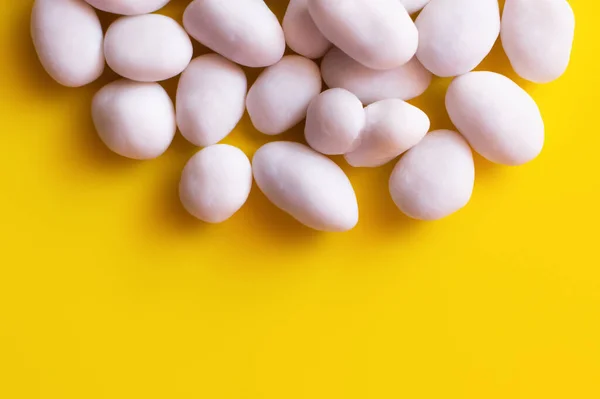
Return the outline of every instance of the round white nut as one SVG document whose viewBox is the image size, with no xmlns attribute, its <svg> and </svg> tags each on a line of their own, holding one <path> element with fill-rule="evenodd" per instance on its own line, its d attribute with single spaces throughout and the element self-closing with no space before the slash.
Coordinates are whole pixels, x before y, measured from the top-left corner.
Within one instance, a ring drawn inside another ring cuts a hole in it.
<svg viewBox="0 0 600 399">
<path fill-rule="evenodd" d="M 475 173 L 474 163 L 471 150 L 467 143 L 458 133 L 447 130 L 438 130 L 430 133 L 418 144 L 406 153 L 400 160 L 395 167 L 390 178 L 389 187 L 392 198 L 399 209 L 409 217 L 422 220 L 436 220 L 447 216 L 463 208 L 469 201 L 473 192 Z"/>
<path fill-rule="evenodd" d="M 179 188 L 180 199 L 185 209 L 193 216 L 207 223 L 221 223 L 232 217 L 246 202 L 251 190 L 252 182 L 252 173 L 250 161 L 246 155 L 239 149 L 229 145 L 219 144 L 204 148 L 195 154 L 187 163 L 182 173 Z"/>
<path fill-rule="evenodd" d="M 317 230 L 339 232 L 352 229 L 358 223 L 358 206 L 356 196 L 349 179 L 338 165 L 328 158 L 299 143 L 287 142 L 271 142 L 258 149 L 253 158 L 253 170 L 255 181 L 260 189 L 272 203 L 305 225 Z"/>
<path fill-rule="evenodd" d="M 574 35 L 575 21 L 573 10 L 566 0 L 507 0 L 503 11 L 501 37 L 504 49 L 514 69 L 521 78 L 538 83 L 545 83 L 558 79 L 566 70 L 569 63 Z"/>
<path fill-rule="evenodd" d="M 397 0 L 363 0 L 343 1 L 321 0 L 308 0 L 309 12 L 319 29 L 327 39 L 351 57 L 364 65 L 373 69 L 391 69 L 407 63 L 416 53 L 419 33 L 404 6 Z"/>
<path fill-rule="evenodd" d="M 207 54 L 195 58 L 181 75 L 177 89 L 176 108 L 177 124 L 183 136 L 192 143 L 198 146 L 207 146 L 215 144 L 225 138 L 235 127 L 241 119 L 244 113 L 247 88 L 247 79 L 243 70 L 237 65 L 225 58 L 217 54 Z"/>
<path fill-rule="evenodd" d="M 34 45 L 39 58 L 44 68 L 50 76 L 60 84 L 70 87 L 79 87 L 95 81 L 103 72 L 105 64 L 103 50 L 103 32 L 98 16 L 92 7 L 79 0 L 36 0 L 33 6 L 31 21 L 31 33 Z"/>
<path fill-rule="evenodd" d="M 375 70 L 367 67 L 354 60 L 339 49 L 334 47 L 326 54 L 321 63 L 321 72 L 324 80 L 329 88 L 343 88 L 353 93 L 365 104 L 391 98 L 398 98 L 404 100 L 409 100 L 422 95 L 432 82 L 432 74 L 414 57 L 407 64 L 388 70 Z"/>
<path fill-rule="evenodd" d="M 321 92 L 322 84 L 319 68 L 312 60 L 296 55 L 288 55 L 276 64 L 264 70 L 249 90 L 246 101 L 247 110 L 255 128 L 266 135 L 276 135 L 284 132 L 299 123 L 305 118 L 309 104 Z"/>
<path fill-rule="evenodd" d="M 195 0 L 186 8 L 183 18 L 184 27 L 193 38 L 214 51 L 239 64 L 250 67 L 266 67 L 274 64 L 282 58 L 285 50 L 285 39 L 283 31 L 277 18 L 263 1 L 251 0 Z"/>
<path fill-rule="evenodd" d="M 92 101 L 92 115 L 94 124 L 101 139 L 112 151 L 125 157 L 141 160 L 156 158 L 165 152 L 174 138 L 176 128 L 174 107 L 166 91 L 158 83 L 143 83 L 123 79 L 111 83 L 105 86 L 97 92 Z"/>
<path fill-rule="evenodd" d="M 474 150 L 492 162 L 508 165 L 518 165 L 523 164 L 537 157 L 541 151 L 544 143 L 544 124 L 538 107 L 530 95 L 507 77 L 493 72 L 472 72 L 454 79 L 448 89 L 445 102 L 448 113 L 452 121 L 459 131 L 469 142 Z"/>
<path fill-rule="evenodd" d="M 388 99 L 371 104 L 365 108 L 366 118 L 366 124 L 360 137 L 358 146 L 351 152 L 345 155 L 347 162 L 353 167 L 376 167 L 384 165 L 419 143 L 429 130 L 430 126 L 430 121 L 426 114 L 418 108 L 399 99 Z"/>
<path fill-rule="evenodd" d="M 104 47 L 105 54 L 108 65 L 118 74 L 132 80 L 147 82 L 162 81 L 173 77 L 181 73 L 188 65 L 192 57 L 193 50 L 191 41 L 184 29 L 174 20 L 166 16 L 157 14 L 147 14 L 145 15 L 121 17 L 111 24 L 106 33 Z"/>
<path fill-rule="evenodd" d="M 359 137 L 365 125 L 366 119 L 362 104 L 356 96 L 344 89 L 334 88 L 322 93 L 312 101 L 308 109 L 305 128 L 305 137 L 308 144 L 317 151 L 327 155 L 341 155 L 352 151 L 359 142 Z"/>
<path fill-rule="evenodd" d="M 433 73 L 441 77 L 448 77 L 462 75 L 474 69 L 488 55 L 500 33 L 500 18 L 498 0 L 433 0 L 425 7 L 415 22 L 419 32 L 419 44 L 417 56 L 422 64 Z"/>
<path fill-rule="evenodd" d="M 94 7 L 100 10 L 116 14 L 127 15 L 137 15 L 151 13 L 164 7 L 171 0 L 84 0 Z"/>
<path fill-rule="evenodd" d="M 404 6 L 409 14 L 411 14 L 415 13 L 425 7 L 431 0 L 400 0 L 400 1 Z"/>
<path fill-rule="evenodd" d="M 307 0 L 290 0 L 289 4 L 284 17 L 282 25 L 284 32 L 287 45 L 295 52 L 308 58 L 314 59 L 322 57 L 332 45 L 318 29 L 309 13 L 308 9 Z"/>
</svg>

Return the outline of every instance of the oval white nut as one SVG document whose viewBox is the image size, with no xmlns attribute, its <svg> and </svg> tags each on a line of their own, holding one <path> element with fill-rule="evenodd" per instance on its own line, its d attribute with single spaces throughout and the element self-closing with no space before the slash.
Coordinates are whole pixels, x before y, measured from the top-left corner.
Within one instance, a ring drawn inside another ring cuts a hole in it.
<svg viewBox="0 0 600 399">
<path fill-rule="evenodd" d="M 429 130 L 430 126 L 430 121 L 427 115 L 420 109 L 399 99 L 389 99 L 374 103 L 365 108 L 366 118 L 366 125 L 360 137 L 358 146 L 351 152 L 345 155 L 347 162 L 353 167 L 376 167 L 384 165 L 419 143 Z"/>
<path fill-rule="evenodd" d="M 94 124 L 101 139 L 112 151 L 125 157 L 141 160 L 156 158 L 165 152 L 173 140 L 176 130 L 174 107 L 171 100 L 165 90 L 159 84 L 138 82 L 123 79 L 111 83 L 105 86 L 97 92 L 92 101 L 92 115 Z"/>
<path fill-rule="evenodd" d="M 235 127 L 241 119 L 244 113 L 247 88 L 247 79 L 243 70 L 237 65 L 225 58 L 217 54 L 207 54 L 195 58 L 181 75 L 177 89 L 176 108 L 177 124 L 183 136 L 192 143 L 198 146 L 207 146 L 215 144 L 225 138 Z"/>
<path fill-rule="evenodd" d="M 548 83 L 560 77 L 567 69 L 570 59 L 575 27 L 575 19 L 573 11 L 568 2 L 564 0 L 507 0 L 504 8 L 502 20 L 501 36 L 503 47 L 515 71 L 519 76 L 530 81 L 538 83 Z"/>
<path fill-rule="evenodd" d="M 324 80 L 329 88 L 343 88 L 355 94 L 365 105 L 378 101 L 391 98 L 398 98 L 404 100 L 410 100 L 423 94 L 429 86 L 432 80 L 432 75 L 414 56 L 407 64 L 388 70 L 377 70 L 366 67 L 345 54 L 339 49 L 334 47 L 326 54 L 321 63 L 321 72 Z"/>
<path fill-rule="evenodd" d="M 284 32 L 287 45 L 295 52 L 308 58 L 314 59 L 322 57 L 332 45 L 318 29 L 309 13 L 307 4 L 308 0 L 290 0 L 288 7 L 284 16 L 282 25 Z"/>
<path fill-rule="evenodd" d="M 355 193 L 348 178 L 340 167 L 328 158 L 299 143 L 289 142 L 271 142 L 258 149 L 253 158 L 253 170 L 255 181 L 260 189 L 272 203 L 305 225 L 316 230 L 338 232 L 350 230 L 358 223 L 358 206 Z"/>
<path fill-rule="evenodd" d="M 123 15 L 137 15 L 151 13 L 164 7 L 171 0 L 84 0 L 94 7 L 100 10 L 111 13 Z"/>
<path fill-rule="evenodd" d="M 356 96 L 344 89 L 334 88 L 322 93 L 312 101 L 308 109 L 305 128 L 305 137 L 309 145 L 318 152 L 328 155 L 341 155 L 352 151 L 359 142 L 359 137 L 365 125 L 366 117 L 362 104 Z"/>
<path fill-rule="evenodd" d="M 219 144 L 204 148 L 195 154 L 187 163 L 182 173 L 179 188 L 180 199 L 185 209 L 193 216 L 207 223 L 221 223 L 232 217 L 246 202 L 251 190 L 252 182 L 252 173 L 250 161 L 246 155 L 239 149 L 229 145 Z"/>
<path fill-rule="evenodd" d="M 406 153 L 400 160 L 395 167 L 390 178 L 389 187 L 392 198 L 399 209 L 409 217 L 422 220 L 437 220 L 445 217 L 463 208 L 469 201 L 472 195 L 474 185 L 475 171 L 472 153 L 468 144 L 458 133 L 447 130 L 438 130 L 430 133 L 418 144 Z"/>
<path fill-rule="evenodd" d="M 519 165 L 530 161 L 538 156 L 544 144 L 544 124 L 538 107 L 530 95 L 507 77 L 493 72 L 472 72 L 454 79 L 448 89 L 445 100 L 448 113 L 452 121 L 459 131 L 469 142 L 474 150 L 492 162 L 508 165 Z"/>
<path fill-rule="evenodd" d="M 121 17 L 110 25 L 105 36 L 104 50 L 108 65 L 118 74 L 129 79 L 144 82 L 162 81 L 173 77 L 181 73 L 191 61 L 193 50 L 191 41 L 184 29 L 174 20 L 166 16 L 157 14 L 147 14 L 145 15 Z"/>
<path fill-rule="evenodd" d="M 419 44 L 417 56 L 421 63 L 434 74 L 441 77 L 450 77 L 464 74 L 474 69 L 490 52 L 500 33 L 500 17 L 498 0 L 433 0 L 422 11 L 415 23 L 419 31 Z"/>
<path fill-rule="evenodd" d="M 404 6 L 409 14 L 411 14 L 415 13 L 425 7 L 431 0 L 400 0 L 400 1 Z"/>
<path fill-rule="evenodd" d="M 264 70 L 249 90 L 246 101 L 247 110 L 255 128 L 266 135 L 276 135 L 284 132 L 299 123 L 305 118 L 309 104 L 321 92 L 322 84 L 319 68 L 313 61 L 303 57 L 289 54 L 276 64 Z"/>
<path fill-rule="evenodd" d="M 239 64 L 250 67 L 266 67 L 274 64 L 282 58 L 285 50 L 285 36 L 277 18 L 263 1 L 251 0 L 195 0 L 186 8 L 183 18 L 184 27 L 191 36 L 202 44 L 229 59 Z"/>
<path fill-rule="evenodd" d="M 343 1 L 321 0 L 308 0 L 308 6 L 310 14 L 318 27 L 325 37 L 344 52 L 362 64 L 373 69 L 392 69 L 404 64 L 414 56 L 417 50 L 419 33 L 408 13 L 402 4 L 397 0 L 363 0 Z"/>
<path fill-rule="evenodd" d="M 36 0 L 33 6 L 31 18 L 31 34 L 38 57 L 47 73 L 56 81 L 62 85 L 70 87 L 79 87 L 95 81 L 103 72 L 105 64 L 103 49 L 103 32 L 98 16 L 92 7 L 79 0 Z"/>
</svg>

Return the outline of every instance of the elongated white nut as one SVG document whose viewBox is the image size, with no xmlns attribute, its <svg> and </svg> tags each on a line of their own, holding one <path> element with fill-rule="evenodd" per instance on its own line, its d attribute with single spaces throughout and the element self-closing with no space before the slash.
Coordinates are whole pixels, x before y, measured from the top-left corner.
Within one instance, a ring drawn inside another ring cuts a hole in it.
<svg viewBox="0 0 600 399">
<path fill-rule="evenodd" d="M 507 77 L 493 72 L 472 72 L 456 78 L 450 85 L 446 97 L 446 108 L 453 123 L 477 152 L 492 162 L 509 165 L 520 165 L 532 160 L 541 152 L 544 141 L 544 124 L 538 107 L 528 93 Z"/>
<path fill-rule="evenodd" d="M 422 64 L 434 74 L 443 77 L 459 76 L 472 70 L 488 55 L 500 33 L 500 18 L 498 0 L 433 0 L 425 7 L 415 22 L 419 31 L 419 45 L 417 56 Z"/>
<path fill-rule="evenodd" d="M 400 0 L 400 1 L 404 6 L 410 15 L 420 10 L 432 0 Z"/>
<path fill-rule="evenodd" d="M 192 58 L 193 50 L 191 41 L 184 29 L 174 20 L 166 16 L 155 14 L 121 17 L 111 24 L 106 33 L 104 48 L 107 63 L 118 74 L 129 79 L 145 82 L 150 82 L 166 80 L 179 74 L 187 67 Z"/>
<path fill-rule="evenodd" d="M 245 101 L 247 89 L 247 79 L 243 70 L 237 65 L 225 58 L 217 54 L 207 54 L 194 59 L 180 77 L 177 92 L 176 106 L 177 124 L 183 136 L 192 143 L 198 146 L 207 146 L 215 144 L 227 136 L 235 127 L 242 117 L 245 110 Z"/>
<path fill-rule="evenodd" d="M 322 83 L 319 68 L 312 60 L 299 56 L 291 55 L 285 57 L 279 62 L 263 71 L 248 92 L 246 103 L 248 112 L 253 124 L 257 130 L 268 135 L 276 135 L 284 132 L 299 123 L 305 118 L 309 104 L 321 91 Z"/>
<path fill-rule="evenodd" d="M 386 70 L 375 70 L 364 66 L 347 55 L 337 48 L 332 48 L 324 57 L 321 64 L 321 72 L 324 80 L 329 88 L 343 88 L 353 93 L 365 104 L 391 98 L 398 98 L 404 100 L 409 100 L 423 94 L 432 81 L 432 74 L 426 69 L 421 64 L 415 57 L 405 64 L 397 68 Z"/>
<path fill-rule="evenodd" d="M 182 173 L 179 188 L 180 199 L 185 209 L 191 214 L 197 218 L 208 223 L 221 223 L 233 216 L 246 202 L 252 187 L 252 174 L 250 160 L 240 149 L 229 145 L 219 144 L 204 148 L 195 154 L 187 163 Z"/>
<path fill-rule="evenodd" d="M 165 6 L 171 0 L 84 0 L 86 1 L 97 9 L 107 12 L 124 15 L 137 15 L 150 13 L 158 10 Z"/>
<path fill-rule="evenodd" d="M 308 9 L 307 0 L 290 0 L 282 24 L 287 45 L 294 51 L 299 54 L 308 58 L 314 59 L 322 57 L 332 45 L 318 29 L 309 13 Z"/>
<path fill-rule="evenodd" d="M 463 208 L 470 200 L 474 185 L 475 171 L 472 153 L 468 144 L 458 133 L 447 130 L 438 130 L 430 133 L 418 144 L 406 153 L 400 160 L 395 167 L 390 178 L 389 187 L 392 198 L 399 209 L 409 217 L 424 220 L 436 220 L 447 216 Z"/>
<path fill-rule="evenodd" d="M 309 145 L 317 151 L 327 155 L 341 155 L 352 151 L 359 142 L 359 137 L 365 125 L 366 119 L 362 104 L 356 96 L 344 89 L 334 88 L 322 93 L 312 101 L 308 109 L 305 130 L 305 137 Z"/>
<path fill-rule="evenodd" d="M 404 64 L 414 56 L 417 49 L 419 35 L 415 26 L 404 6 L 397 0 L 358 0 L 348 1 L 316 0 L 308 0 L 309 12 L 319 29 L 327 39 L 351 57 L 366 66 L 375 69 L 392 69 Z"/>
<path fill-rule="evenodd" d="M 566 0 L 507 0 L 503 12 L 501 35 L 503 47 L 514 69 L 522 78 L 539 83 L 547 83 L 560 77 L 566 70 L 569 63 L 574 35 L 575 21 L 573 10 Z"/>
<path fill-rule="evenodd" d="M 286 212 L 303 224 L 317 230 L 339 232 L 352 229 L 358 223 L 358 206 L 354 190 L 348 178 L 340 167 L 328 158 L 299 143 L 281 141 L 268 143 L 257 150 L 252 161 L 254 178 L 259 188 L 274 205 Z"/>
<path fill-rule="evenodd" d="M 102 141 L 114 152 L 125 157 L 142 160 L 156 158 L 165 152 L 172 141 L 176 131 L 174 107 L 166 91 L 157 83 L 143 83 L 123 79 L 109 84 L 100 89 L 93 98 L 92 107 L 92 115 L 95 127 Z"/>
<path fill-rule="evenodd" d="M 360 142 L 355 150 L 345 155 L 347 162 L 351 165 L 357 167 L 376 167 L 384 165 L 419 143 L 429 130 L 430 122 L 426 114 L 418 108 L 399 99 L 389 99 L 374 103 L 365 108 L 366 118 L 366 125 L 360 137 Z"/>
<path fill-rule="evenodd" d="M 95 81 L 103 72 L 105 64 L 103 50 L 103 31 L 98 17 L 92 7 L 80 0 L 36 0 L 33 6 L 31 21 L 31 34 L 37 54 L 44 68 L 50 76 L 60 84 L 70 87 L 79 87 Z"/>
<path fill-rule="evenodd" d="M 277 18 L 263 1 L 255 0 L 195 0 L 186 8 L 183 18 L 184 27 L 193 38 L 214 51 L 239 64 L 250 67 L 266 67 L 274 64 L 282 58 L 285 50 L 285 39 L 283 31 Z"/>
</svg>

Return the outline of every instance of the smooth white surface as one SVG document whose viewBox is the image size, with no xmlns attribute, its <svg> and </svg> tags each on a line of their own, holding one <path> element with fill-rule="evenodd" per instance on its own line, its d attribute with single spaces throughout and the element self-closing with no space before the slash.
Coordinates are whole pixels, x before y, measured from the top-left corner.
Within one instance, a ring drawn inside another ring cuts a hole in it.
<svg viewBox="0 0 600 399">
<path fill-rule="evenodd" d="M 400 0 L 400 1 L 404 6 L 409 13 L 410 14 L 412 14 L 422 9 L 430 0 Z"/>
<path fill-rule="evenodd" d="M 85 0 L 94 7 L 100 10 L 112 13 L 124 15 L 136 15 L 150 13 L 158 10 L 164 7 L 171 0 Z"/>
<path fill-rule="evenodd" d="M 94 97 L 92 103 L 92 115 L 95 127 L 102 141 L 113 151 L 118 154 L 129 158 L 142 160 L 156 158 L 165 152 L 173 140 L 176 131 L 175 114 L 172 102 L 165 90 L 158 83 L 143 83 L 123 79 L 111 83 L 103 87 Z"/>
<path fill-rule="evenodd" d="M 354 191 L 349 180 L 341 168 L 330 159 L 299 143 L 287 142 L 272 142 L 261 147 L 254 155 L 252 164 L 255 181 L 260 189 L 272 203 L 305 225 L 317 230 L 338 232 L 352 229 L 358 223 L 358 205 Z"/>
<path fill-rule="evenodd" d="M 247 79 L 243 70 L 236 64 L 217 54 L 208 54 L 197 57 L 193 60 L 180 77 L 177 91 L 176 106 L 177 124 L 183 136 L 192 143 L 198 146 L 208 146 L 217 143 L 227 136 L 235 127 L 242 117 L 245 110 L 245 101 L 247 89 Z"/>
<path fill-rule="evenodd" d="M 289 4 L 284 17 L 282 25 L 284 32 L 287 45 L 295 52 L 308 58 L 314 59 L 322 57 L 332 45 L 323 35 L 318 29 L 309 13 L 307 4 L 308 0 L 290 0 Z"/>
</svg>

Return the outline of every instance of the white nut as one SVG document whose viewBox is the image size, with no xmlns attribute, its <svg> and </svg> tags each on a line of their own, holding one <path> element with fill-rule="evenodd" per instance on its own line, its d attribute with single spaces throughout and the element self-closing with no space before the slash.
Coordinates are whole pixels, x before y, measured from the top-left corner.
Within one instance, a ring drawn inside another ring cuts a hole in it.
<svg viewBox="0 0 600 399">
<path fill-rule="evenodd" d="M 406 153 L 396 165 L 390 178 L 389 187 L 392 198 L 399 209 L 409 217 L 424 220 L 436 220 L 447 216 L 463 208 L 470 200 L 474 185 L 475 171 L 472 153 L 467 143 L 458 133 L 447 130 L 439 130 L 430 133 L 418 144 Z"/>
<path fill-rule="evenodd" d="M 227 136 L 236 126 L 244 114 L 247 88 L 247 79 L 243 70 L 236 64 L 217 54 L 207 54 L 194 59 L 180 77 L 177 92 L 176 106 L 177 124 L 183 136 L 192 143 L 198 146 L 207 146 L 215 144 Z"/>
<path fill-rule="evenodd" d="M 538 107 L 528 93 L 507 77 L 493 72 L 472 72 L 456 78 L 450 85 L 446 97 L 446 107 L 452 121 L 459 131 L 469 142 L 474 150 L 492 162 L 509 165 L 520 165 L 532 160 L 541 152 L 544 142 L 544 124 Z"/>
<path fill-rule="evenodd" d="M 150 13 L 158 10 L 164 7 L 170 0 L 85 0 L 94 7 L 100 10 L 116 14 L 127 15 L 137 15 Z"/>
<path fill-rule="evenodd" d="M 166 91 L 158 83 L 143 83 L 123 79 L 109 84 L 100 89 L 93 98 L 92 107 L 92 115 L 95 127 L 101 139 L 112 151 L 125 157 L 142 160 L 156 158 L 166 151 L 173 139 L 176 129 L 174 107 Z"/>
<path fill-rule="evenodd" d="M 282 24 L 287 45 L 294 51 L 299 54 L 308 58 L 314 59 L 322 57 L 332 45 L 318 29 L 308 11 L 307 0 L 290 0 Z"/>
<path fill-rule="evenodd" d="M 221 223 L 233 216 L 246 202 L 252 187 L 252 174 L 250 161 L 240 149 L 229 145 L 219 144 L 204 148 L 195 154 L 187 163 L 182 173 L 179 188 L 180 199 L 185 209 L 196 218 L 208 223 Z"/>
</svg>

